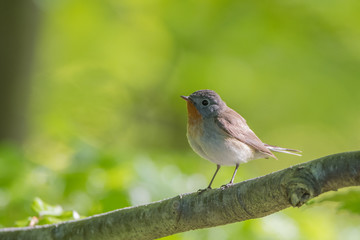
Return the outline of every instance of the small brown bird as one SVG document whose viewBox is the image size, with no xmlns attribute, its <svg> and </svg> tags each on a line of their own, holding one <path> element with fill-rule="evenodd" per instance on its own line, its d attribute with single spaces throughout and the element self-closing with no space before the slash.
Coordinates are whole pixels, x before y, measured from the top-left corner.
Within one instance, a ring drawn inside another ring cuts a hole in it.
<svg viewBox="0 0 360 240">
<path fill-rule="evenodd" d="M 248 126 L 245 119 L 235 111 L 226 105 L 226 104 L 215 91 L 209 90 L 200 90 L 193 93 L 189 96 L 180 96 L 187 101 L 188 121 L 187 136 L 190 145 L 195 152 L 203 158 L 215 163 L 217 166 L 216 170 L 207 188 L 210 189 L 213 181 L 217 173 L 222 165 L 235 166 L 235 170 L 229 183 L 222 186 L 225 187 L 232 185 L 239 165 L 255 159 L 272 157 L 276 159 L 278 158 L 270 151 L 279 152 L 301 156 L 298 150 L 274 146 L 263 143 Z"/>
</svg>

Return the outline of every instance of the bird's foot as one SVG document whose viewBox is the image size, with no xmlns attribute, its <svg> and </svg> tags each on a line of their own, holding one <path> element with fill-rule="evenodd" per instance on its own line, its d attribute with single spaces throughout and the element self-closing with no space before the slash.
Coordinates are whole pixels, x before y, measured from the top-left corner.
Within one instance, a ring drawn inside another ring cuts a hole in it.
<svg viewBox="0 0 360 240">
<path fill-rule="evenodd" d="M 224 189 L 228 188 L 234 184 L 231 182 L 226 184 L 225 184 L 220 187 L 223 191 Z"/>
<path fill-rule="evenodd" d="M 204 189 L 200 189 L 196 192 L 199 194 L 200 194 L 208 190 L 213 189 L 210 187 L 208 187 Z"/>
</svg>

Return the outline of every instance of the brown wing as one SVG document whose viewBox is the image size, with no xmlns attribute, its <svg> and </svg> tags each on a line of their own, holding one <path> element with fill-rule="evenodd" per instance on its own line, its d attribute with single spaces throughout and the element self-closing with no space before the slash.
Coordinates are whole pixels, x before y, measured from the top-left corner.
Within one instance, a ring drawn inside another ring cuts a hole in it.
<svg viewBox="0 0 360 240">
<path fill-rule="evenodd" d="M 245 119 L 235 111 L 230 108 L 220 114 L 215 120 L 216 124 L 227 134 L 250 146 L 259 151 L 271 157 L 276 158 L 272 153 L 265 145 L 255 134 L 248 126 Z"/>
</svg>

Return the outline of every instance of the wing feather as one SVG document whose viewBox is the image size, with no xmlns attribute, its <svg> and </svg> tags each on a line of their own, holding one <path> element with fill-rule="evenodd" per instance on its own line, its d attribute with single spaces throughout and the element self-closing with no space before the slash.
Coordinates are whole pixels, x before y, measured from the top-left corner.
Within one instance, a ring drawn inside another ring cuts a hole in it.
<svg viewBox="0 0 360 240">
<path fill-rule="evenodd" d="M 254 149 L 271 157 L 276 158 L 272 153 L 265 145 L 248 126 L 245 119 L 235 111 L 229 108 L 227 110 L 219 114 L 215 119 L 216 124 L 228 135 L 235 138 L 244 143 L 254 148 Z"/>
</svg>

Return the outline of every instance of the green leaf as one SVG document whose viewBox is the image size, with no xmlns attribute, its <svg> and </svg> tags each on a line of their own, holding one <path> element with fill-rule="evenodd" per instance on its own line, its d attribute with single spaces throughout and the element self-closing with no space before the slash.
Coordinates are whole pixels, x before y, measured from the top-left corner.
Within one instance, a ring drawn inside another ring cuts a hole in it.
<svg viewBox="0 0 360 240">
<path fill-rule="evenodd" d="M 23 219 L 21 220 L 15 221 L 15 226 L 18 227 L 25 227 L 30 225 L 30 220 L 31 222 L 32 217 L 28 217 L 27 219 Z"/>
<path fill-rule="evenodd" d="M 58 205 L 54 206 L 44 202 L 43 200 L 37 197 L 33 201 L 32 205 L 32 209 L 37 213 L 37 216 L 32 216 L 22 220 L 16 221 L 15 224 L 17 227 L 21 227 L 38 225 L 51 224 L 58 223 L 63 221 L 76 220 L 81 218 L 81 217 L 78 212 L 74 211 L 63 211 L 62 207 Z"/>
<path fill-rule="evenodd" d="M 61 206 L 59 205 L 53 206 L 44 202 L 44 201 L 37 197 L 36 197 L 33 202 L 32 204 L 32 208 L 40 217 L 43 216 L 59 216 L 63 214 L 63 210 Z"/>
<path fill-rule="evenodd" d="M 43 217 L 39 220 L 38 225 L 52 224 L 62 222 L 63 220 L 59 218 L 51 216 L 45 216 Z"/>
</svg>

